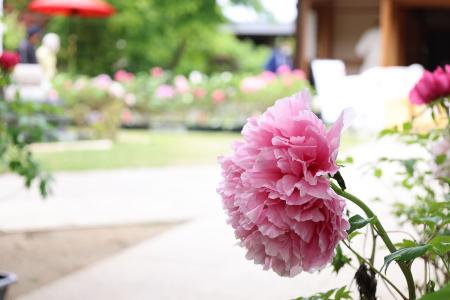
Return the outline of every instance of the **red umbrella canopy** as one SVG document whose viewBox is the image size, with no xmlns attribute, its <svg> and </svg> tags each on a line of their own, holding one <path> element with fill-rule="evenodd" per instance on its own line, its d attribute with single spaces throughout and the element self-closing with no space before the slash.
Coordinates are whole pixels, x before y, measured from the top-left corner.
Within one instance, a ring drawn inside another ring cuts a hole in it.
<svg viewBox="0 0 450 300">
<path fill-rule="evenodd" d="M 82 17 L 99 17 L 97 18 L 107 17 L 115 13 L 114 7 L 107 3 L 103 1 L 99 0 L 33 0 L 28 7 L 30 11 L 51 15 L 79 16 Z"/>
</svg>

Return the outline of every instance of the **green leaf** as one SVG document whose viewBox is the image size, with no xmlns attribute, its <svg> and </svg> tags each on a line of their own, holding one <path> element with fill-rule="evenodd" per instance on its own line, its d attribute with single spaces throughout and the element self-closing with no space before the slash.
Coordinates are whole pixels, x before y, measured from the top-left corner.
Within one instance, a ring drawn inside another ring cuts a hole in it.
<svg viewBox="0 0 450 300">
<path fill-rule="evenodd" d="M 403 126 L 403 131 L 405 132 L 409 132 L 412 128 L 412 123 L 410 122 L 405 122 L 404 124 L 403 122 L 402 128 Z"/>
<path fill-rule="evenodd" d="M 334 300 L 348 299 L 352 299 L 350 293 L 350 291 L 346 290 L 346 287 L 344 286 L 342 287 L 336 291 Z"/>
<path fill-rule="evenodd" d="M 388 128 L 384 129 L 378 134 L 378 138 L 381 138 L 388 135 L 392 135 L 398 133 L 398 131 L 396 127 L 391 127 L 393 128 Z"/>
<path fill-rule="evenodd" d="M 433 252 L 434 252 L 440 256 L 443 256 L 450 252 L 450 236 L 448 235 L 438 235 L 431 240 L 430 243 L 433 247 Z"/>
<path fill-rule="evenodd" d="M 379 168 L 375 168 L 374 171 L 374 176 L 378 178 L 380 178 L 382 175 L 382 170 Z"/>
<path fill-rule="evenodd" d="M 350 263 L 351 259 L 343 254 L 342 250 L 339 244 L 338 245 L 336 248 L 336 253 L 334 257 L 332 262 L 333 270 L 337 275 L 339 271 L 339 270 L 345 266 L 345 265 Z"/>
<path fill-rule="evenodd" d="M 450 284 L 447 284 L 446 286 L 439 290 L 435 292 L 425 295 L 418 300 L 439 300 L 450 299 Z"/>
<path fill-rule="evenodd" d="M 424 224 L 432 228 L 433 228 L 438 224 L 441 222 L 441 218 L 437 216 L 425 216 L 427 217 L 414 218 L 413 221 L 416 225 L 417 223 L 421 224 Z"/>
<path fill-rule="evenodd" d="M 404 239 L 403 238 L 402 242 L 394 244 L 397 246 L 395 247 L 402 248 L 408 248 L 417 246 L 416 242 L 412 240 Z"/>
<path fill-rule="evenodd" d="M 294 300 L 337 300 L 352 299 L 351 294 L 350 296 L 350 291 L 346 290 L 346 286 L 344 286 L 338 289 L 332 289 L 326 292 L 316 294 L 308 297 L 299 297 Z M 330 298 L 334 295 L 334 298 Z"/>
<path fill-rule="evenodd" d="M 353 231 L 355 232 L 350 232 L 352 233 L 348 234 L 348 240 L 351 241 L 355 236 L 363 234 L 364 233 L 362 233 L 358 231 Z"/>
<path fill-rule="evenodd" d="M 346 231 L 349 235 L 350 234 L 354 231 L 361 228 L 365 227 L 367 224 L 372 223 L 374 222 L 375 218 L 376 217 L 372 217 L 367 219 L 362 218 L 360 215 L 355 215 L 351 217 L 350 217 L 349 221 L 350 225 L 350 229 Z"/>
<path fill-rule="evenodd" d="M 384 263 L 381 269 L 382 270 L 385 266 L 385 272 L 392 261 L 403 262 L 408 262 L 414 260 L 414 259 L 423 255 L 433 246 L 428 244 L 427 244 L 425 245 L 421 245 L 413 247 L 403 248 L 396 251 L 384 257 Z"/>
<path fill-rule="evenodd" d="M 439 165 L 443 164 L 446 160 L 447 158 L 446 154 L 441 154 L 437 156 L 436 155 L 435 162 L 438 166 Z"/>
</svg>

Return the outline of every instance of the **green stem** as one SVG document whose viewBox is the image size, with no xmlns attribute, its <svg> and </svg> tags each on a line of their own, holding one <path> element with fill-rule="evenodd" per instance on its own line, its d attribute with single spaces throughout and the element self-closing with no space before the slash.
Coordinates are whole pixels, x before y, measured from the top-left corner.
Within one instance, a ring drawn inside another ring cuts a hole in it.
<svg viewBox="0 0 450 300">
<path fill-rule="evenodd" d="M 355 196 L 343 190 L 331 181 L 331 186 L 334 191 L 339 195 L 349 200 L 354 203 L 362 209 L 368 218 L 374 217 L 374 222 L 373 224 L 379 235 L 390 252 L 393 253 L 397 250 L 395 246 L 390 239 L 384 228 L 372 210 L 361 200 Z M 409 300 L 416 300 L 415 286 L 411 271 L 409 267 L 405 263 L 397 262 L 406 280 L 408 286 Z"/>
</svg>

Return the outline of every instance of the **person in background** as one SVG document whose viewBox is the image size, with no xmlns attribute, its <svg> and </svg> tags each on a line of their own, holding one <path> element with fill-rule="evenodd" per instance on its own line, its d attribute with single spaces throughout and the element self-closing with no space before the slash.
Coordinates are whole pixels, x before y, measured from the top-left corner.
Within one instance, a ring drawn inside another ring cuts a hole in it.
<svg viewBox="0 0 450 300">
<path fill-rule="evenodd" d="M 37 64 L 37 60 L 35 51 L 35 47 L 39 41 L 40 37 L 40 29 L 38 26 L 34 25 L 27 29 L 27 38 L 23 40 L 22 41 L 19 45 L 18 51 L 20 56 L 20 63 L 31 64 Z"/>
<path fill-rule="evenodd" d="M 278 68 L 281 66 L 288 66 L 291 70 L 293 65 L 292 61 L 291 54 L 292 53 L 290 45 L 286 42 L 284 43 L 277 43 L 280 45 L 275 46 L 272 51 L 272 53 L 270 57 L 266 63 L 265 68 L 266 71 L 277 72 Z"/>
<path fill-rule="evenodd" d="M 37 49 L 36 53 L 37 59 L 39 63 L 42 67 L 45 75 L 48 80 L 51 80 L 56 74 L 57 58 L 57 54 L 59 50 L 60 46 L 60 41 L 59 36 L 55 33 L 47 33 L 42 40 L 42 45 Z"/>
<path fill-rule="evenodd" d="M 359 72 L 365 71 L 371 68 L 376 67 L 380 65 L 381 40 L 381 33 L 378 25 L 365 31 L 357 43 L 355 50 L 356 54 L 363 59 L 363 62 Z"/>
</svg>

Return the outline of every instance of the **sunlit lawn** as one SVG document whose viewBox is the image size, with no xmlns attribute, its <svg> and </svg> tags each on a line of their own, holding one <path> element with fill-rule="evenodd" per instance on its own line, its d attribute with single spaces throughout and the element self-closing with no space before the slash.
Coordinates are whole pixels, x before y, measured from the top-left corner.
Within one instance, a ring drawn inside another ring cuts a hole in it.
<svg viewBox="0 0 450 300">
<path fill-rule="evenodd" d="M 217 160 L 217 156 L 231 152 L 230 143 L 241 136 L 237 133 L 209 132 L 158 132 L 143 130 L 122 130 L 111 149 L 105 150 L 69 150 L 61 152 L 56 152 L 35 153 L 37 159 L 48 169 L 54 171 L 70 171 L 104 169 L 163 166 L 172 165 L 214 164 Z M 346 136 L 343 140 L 343 146 L 348 147 L 359 142 L 352 136 Z"/>
</svg>

